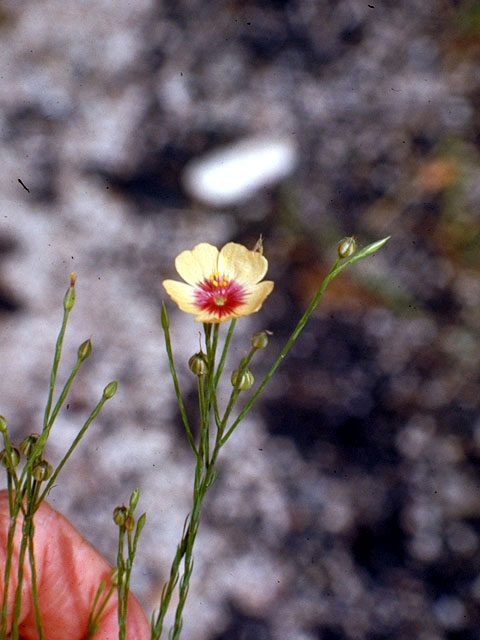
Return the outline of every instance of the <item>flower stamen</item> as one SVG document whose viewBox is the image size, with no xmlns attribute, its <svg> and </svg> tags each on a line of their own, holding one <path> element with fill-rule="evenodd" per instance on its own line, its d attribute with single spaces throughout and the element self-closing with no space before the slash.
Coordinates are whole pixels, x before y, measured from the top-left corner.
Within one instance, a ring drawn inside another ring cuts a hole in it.
<svg viewBox="0 0 480 640">
<path fill-rule="evenodd" d="M 235 310 L 245 302 L 247 295 L 247 290 L 243 285 L 231 279 L 228 275 L 215 272 L 196 285 L 194 293 L 195 302 L 199 309 L 210 313 L 220 319 L 225 316 L 234 314 Z"/>
</svg>

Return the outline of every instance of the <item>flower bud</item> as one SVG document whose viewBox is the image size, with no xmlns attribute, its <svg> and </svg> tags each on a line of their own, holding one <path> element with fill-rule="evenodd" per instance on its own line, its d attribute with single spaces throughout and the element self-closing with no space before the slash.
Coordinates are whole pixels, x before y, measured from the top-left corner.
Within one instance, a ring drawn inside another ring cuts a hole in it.
<svg viewBox="0 0 480 640">
<path fill-rule="evenodd" d="M 139 535 L 143 528 L 145 524 L 146 520 L 146 513 L 143 513 L 138 520 L 137 527 L 136 535 Z"/>
<path fill-rule="evenodd" d="M 167 310 L 165 305 L 162 301 L 161 318 L 162 329 L 163 328 L 165 332 L 169 327 L 169 319 Z"/>
<path fill-rule="evenodd" d="M 0 432 L 5 433 L 7 432 L 7 421 L 5 417 L 4 416 L 0 416 Z"/>
<path fill-rule="evenodd" d="M 9 453 L 5 448 L 0 453 L 0 461 L 3 466 L 7 468 L 15 467 L 19 464 L 21 455 L 19 449 L 15 447 L 11 447 Z"/>
<path fill-rule="evenodd" d="M 253 334 L 251 342 L 253 349 L 261 349 L 265 348 L 268 344 L 269 340 L 268 333 L 267 331 L 261 331 Z"/>
<path fill-rule="evenodd" d="M 75 287 L 76 275 L 74 271 L 70 275 L 70 285 L 64 297 L 63 305 L 65 311 L 69 311 L 73 308 L 75 300 Z"/>
<path fill-rule="evenodd" d="M 140 489 L 136 488 L 132 493 L 130 497 L 129 506 L 130 504 L 130 509 L 133 510 L 136 508 L 140 495 Z"/>
<path fill-rule="evenodd" d="M 232 385 L 240 390 L 248 390 L 252 385 L 254 381 L 254 377 L 249 369 L 245 369 L 242 373 L 239 368 L 232 373 L 231 380 Z"/>
<path fill-rule="evenodd" d="M 133 515 L 134 514 L 128 514 L 125 519 L 125 523 L 124 524 L 125 528 L 127 531 L 131 531 L 134 529 L 135 525 L 135 519 Z"/>
<path fill-rule="evenodd" d="M 82 343 L 79 347 L 77 353 L 78 361 L 79 359 L 82 363 L 91 354 L 92 348 L 92 344 L 90 339 L 88 339 Z"/>
<path fill-rule="evenodd" d="M 51 464 L 46 460 L 43 459 L 38 461 L 33 465 L 32 470 L 32 474 L 35 479 L 40 482 L 46 480 L 51 476 L 53 472 L 53 468 Z"/>
<path fill-rule="evenodd" d="M 112 398 L 115 394 L 117 390 L 118 385 L 117 381 L 113 381 L 106 385 L 103 392 L 103 398 L 108 399 Z"/>
<path fill-rule="evenodd" d="M 208 363 L 206 355 L 201 351 L 191 357 L 188 362 L 190 370 L 197 376 L 205 375 L 208 370 Z"/>
<path fill-rule="evenodd" d="M 346 258 L 353 256 L 355 254 L 357 247 L 357 243 L 354 237 L 346 237 L 341 240 L 337 246 L 338 255 L 341 259 Z"/>
<path fill-rule="evenodd" d="M 124 526 L 125 524 L 126 519 L 128 515 L 128 511 L 126 507 L 124 506 L 118 506 L 114 509 L 113 514 L 113 519 L 115 523 L 119 526 Z"/>
<path fill-rule="evenodd" d="M 39 434 L 33 433 L 28 436 L 21 442 L 19 446 L 20 450 L 26 458 L 29 458 L 32 452 L 39 437 Z"/>
</svg>

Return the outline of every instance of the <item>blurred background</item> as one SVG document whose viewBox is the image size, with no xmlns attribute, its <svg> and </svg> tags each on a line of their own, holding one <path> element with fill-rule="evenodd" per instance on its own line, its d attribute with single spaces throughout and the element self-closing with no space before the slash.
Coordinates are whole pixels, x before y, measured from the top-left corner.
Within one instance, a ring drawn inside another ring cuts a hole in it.
<svg viewBox="0 0 480 640">
<path fill-rule="evenodd" d="M 479 0 L 175 0 L 0 0 L 0 409 L 17 441 L 40 428 L 53 352 L 70 271 L 77 271 L 77 302 L 70 320 L 60 380 L 71 370 L 79 343 L 91 336 L 94 345 L 53 431 L 50 460 L 58 461 L 111 378 L 119 380 L 119 393 L 104 409 L 51 492 L 50 500 L 111 560 L 115 557 L 116 532 L 110 513 L 139 485 L 148 518 L 133 584 L 149 615 L 158 600 L 191 500 L 192 461 L 174 399 L 160 324 L 161 279 L 174 277 L 174 255 L 204 240 L 220 246 L 231 239 L 252 246 L 262 233 L 275 290 L 259 313 L 238 323 L 230 370 L 247 349 L 252 332 L 266 328 L 275 335 L 253 368 L 257 379 L 267 370 L 335 258 L 338 239 L 355 234 L 361 246 L 386 235 L 393 236 L 382 252 L 347 270 L 334 282 L 286 363 L 226 447 L 217 482 L 206 501 L 184 627 L 184 640 L 472 640 L 480 638 L 480 421 L 479 416 L 480 4 Z M 198 346 L 198 325 L 168 302 L 180 379 L 189 407 L 195 412 L 195 382 L 185 363 Z"/>
</svg>

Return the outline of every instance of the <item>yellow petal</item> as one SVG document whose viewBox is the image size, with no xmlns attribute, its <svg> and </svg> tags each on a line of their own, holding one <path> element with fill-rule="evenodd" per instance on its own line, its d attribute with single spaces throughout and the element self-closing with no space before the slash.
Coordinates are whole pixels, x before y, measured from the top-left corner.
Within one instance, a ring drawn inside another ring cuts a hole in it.
<svg viewBox="0 0 480 640">
<path fill-rule="evenodd" d="M 244 305 L 238 308 L 235 313 L 236 316 L 245 316 L 258 311 L 267 297 L 272 291 L 275 283 L 271 281 L 266 281 L 252 286 L 249 292 L 247 300 Z"/>
<path fill-rule="evenodd" d="M 242 283 L 254 285 L 260 281 L 266 274 L 268 267 L 268 263 L 265 257 L 258 252 L 251 251 L 242 245 L 233 242 L 227 244 L 221 249 L 218 259 L 218 271 L 222 274 L 226 274 Z"/>
<path fill-rule="evenodd" d="M 233 314 L 224 316 L 221 318 L 211 313 L 206 310 L 203 310 L 195 316 L 195 321 L 210 324 L 214 323 L 215 324 L 220 323 L 231 320 L 233 318 L 237 316 Z"/>
<path fill-rule="evenodd" d="M 194 295 L 193 297 L 194 290 L 190 285 L 172 280 L 164 280 L 162 283 L 168 294 L 177 304 L 181 310 L 188 313 L 197 314 L 198 312 L 198 308 L 194 301 Z"/>
<path fill-rule="evenodd" d="M 178 255 L 175 260 L 175 267 L 180 276 L 189 284 L 194 285 L 217 271 L 218 249 L 209 243 L 199 243 L 191 250 L 185 250 Z"/>
</svg>

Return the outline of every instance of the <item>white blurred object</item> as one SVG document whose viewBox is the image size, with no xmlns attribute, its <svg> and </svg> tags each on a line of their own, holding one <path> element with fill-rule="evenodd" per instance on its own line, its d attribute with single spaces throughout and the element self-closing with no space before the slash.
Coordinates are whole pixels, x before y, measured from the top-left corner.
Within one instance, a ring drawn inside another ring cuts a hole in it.
<svg viewBox="0 0 480 640">
<path fill-rule="evenodd" d="M 293 171 L 297 163 L 297 154 L 295 145 L 287 138 L 251 138 L 220 149 L 192 161 L 187 165 L 183 178 L 185 187 L 189 194 L 209 205 L 218 207 L 236 204 L 248 198 L 258 189 L 280 181 Z"/>
</svg>

